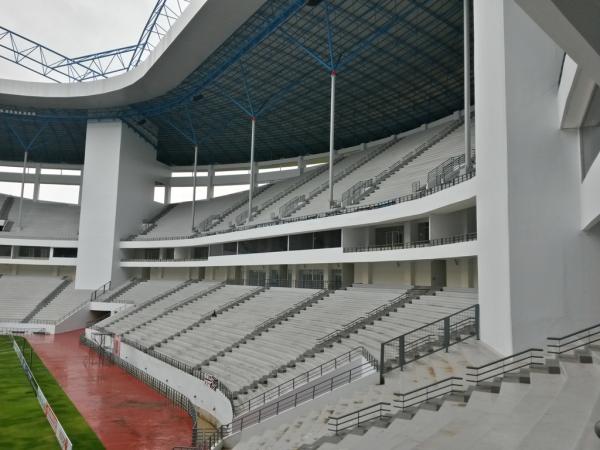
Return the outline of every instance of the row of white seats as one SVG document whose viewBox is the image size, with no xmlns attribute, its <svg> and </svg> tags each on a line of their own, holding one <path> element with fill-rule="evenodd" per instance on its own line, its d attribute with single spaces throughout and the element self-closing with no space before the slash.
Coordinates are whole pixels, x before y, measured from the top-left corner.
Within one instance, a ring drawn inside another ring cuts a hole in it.
<svg viewBox="0 0 600 450">
<path fill-rule="evenodd" d="M 18 321 L 22 320 L 30 313 L 54 290 L 64 281 L 62 278 L 56 277 L 30 276 L 19 276 L 3 275 L 0 279 L 0 320 Z"/>
<path fill-rule="evenodd" d="M 351 176 L 347 176 L 337 182 L 334 186 L 334 198 L 341 199 L 344 192 L 352 187 L 356 182 L 371 179 L 375 177 L 381 172 L 402 159 L 413 150 L 425 142 L 441 130 L 444 126 L 433 127 L 433 128 L 404 137 L 399 141 L 354 171 Z M 330 210 L 328 189 L 317 196 L 304 207 L 292 215 L 294 217 L 313 214 Z"/>
<path fill-rule="evenodd" d="M 138 238 L 170 237 L 185 236 L 192 234 L 191 225 L 191 202 L 184 202 L 173 207 L 170 211 L 157 221 L 156 226 L 145 235 Z M 195 224 L 197 225 L 205 219 L 213 215 L 219 214 L 242 199 L 247 197 L 247 193 L 241 192 L 219 197 L 209 200 L 196 201 L 195 210 Z"/>
<path fill-rule="evenodd" d="M 89 303 L 91 291 L 89 290 L 76 290 L 73 281 L 68 286 L 57 295 L 54 299 L 35 314 L 32 320 L 37 321 L 42 321 L 50 323 L 55 323 L 67 315 Z"/>
<path fill-rule="evenodd" d="M 269 378 L 267 383 L 255 385 L 249 392 L 239 395 L 239 402 L 241 403 L 295 377 L 300 375 L 357 347 L 363 347 L 373 356 L 378 359 L 381 343 L 408 332 L 477 303 L 477 294 L 473 292 L 461 292 L 446 288 L 447 290 L 438 292 L 434 295 L 423 296 L 395 312 L 391 312 L 379 320 L 375 320 L 373 325 L 367 325 L 365 329 L 360 329 L 355 333 L 351 333 L 349 338 L 345 338 L 320 352 L 315 354 L 313 358 L 306 359 L 305 363 L 298 363 L 293 367 L 287 369 L 285 373 L 279 373 L 276 378 Z M 228 380 L 227 374 L 223 374 L 226 385 Z M 368 285 L 362 288 L 368 290 Z"/>
<path fill-rule="evenodd" d="M 101 326 L 106 330 L 118 334 L 122 334 L 161 314 L 166 310 L 187 299 L 189 299 L 217 286 L 220 283 L 213 281 L 188 281 L 180 283 L 158 295 L 152 297 L 164 296 L 156 301 L 152 301 L 147 304 L 143 303 L 131 312 L 125 310 L 122 315 L 116 314 L 112 322 Z"/>
<path fill-rule="evenodd" d="M 419 182 L 421 187 L 427 185 L 427 176 L 430 171 L 453 156 L 459 156 L 464 153 L 464 125 L 455 130 L 439 142 L 382 182 L 377 189 L 359 203 L 364 205 L 376 203 L 396 198 L 401 196 L 410 194 L 412 191 L 412 183 Z M 474 132 L 473 130 L 472 142 L 472 146 L 475 147 L 474 138 Z"/>
<path fill-rule="evenodd" d="M 318 290 L 293 288 L 282 288 L 272 287 L 236 307 L 226 311 L 216 317 L 202 324 L 183 333 L 179 336 L 159 346 L 156 351 L 191 365 L 200 364 L 217 353 L 222 351 L 255 329 L 257 325 L 315 294 Z"/>
<path fill-rule="evenodd" d="M 117 303 L 126 303 L 138 305 L 180 285 L 182 280 L 146 280 L 139 282 L 132 287 L 111 300 Z M 110 292 L 104 297 L 105 299 L 110 293 Z"/>
<path fill-rule="evenodd" d="M 128 332 L 125 336 L 130 340 L 137 342 L 145 347 L 149 347 L 156 344 L 191 325 L 206 315 L 211 313 L 230 302 L 240 297 L 248 295 L 258 288 L 254 286 L 248 286 L 226 285 L 218 289 L 211 292 L 173 310 L 164 315 L 158 317 L 134 330 Z"/>
<path fill-rule="evenodd" d="M 206 368 L 209 372 L 226 381 L 229 388 L 238 391 L 249 386 L 279 367 L 288 363 L 314 347 L 323 336 L 342 328 L 347 324 L 361 317 L 366 313 L 385 304 L 404 293 L 396 289 L 352 288 L 345 290 L 339 290 L 335 292 L 252 340 L 219 358 Z"/>
</svg>

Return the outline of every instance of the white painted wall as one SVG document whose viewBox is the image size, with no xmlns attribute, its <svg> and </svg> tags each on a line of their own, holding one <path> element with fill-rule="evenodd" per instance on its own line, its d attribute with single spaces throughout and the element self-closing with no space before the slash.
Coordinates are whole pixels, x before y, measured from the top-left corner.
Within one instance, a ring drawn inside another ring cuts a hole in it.
<svg viewBox="0 0 600 450">
<path fill-rule="evenodd" d="M 126 277 L 119 264 L 120 258 L 119 240 L 130 234 L 136 232 L 142 220 L 157 211 L 161 207 L 153 202 L 154 180 L 163 175 L 164 168 L 157 162 L 154 149 L 131 130 L 119 121 L 110 122 L 90 122 L 87 126 L 85 160 L 83 174 L 82 200 L 79 233 L 79 246 L 77 264 L 76 289 L 94 289 L 110 280 L 117 284 L 122 282 Z"/>
<path fill-rule="evenodd" d="M 475 97 L 477 101 L 476 133 L 478 145 L 477 207 L 479 254 L 479 287 L 481 310 L 482 340 L 504 354 L 542 343 L 546 336 L 564 333 L 600 321 L 600 305 L 597 294 L 600 290 L 600 241 L 598 233 L 585 234 L 580 231 L 580 169 L 577 132 L 560 130 L 557 101 L 557 78 L 563 51 L 511 0 L 496 1 L 475 1 L 474 6 L 475 32 Z"/>
</svg>

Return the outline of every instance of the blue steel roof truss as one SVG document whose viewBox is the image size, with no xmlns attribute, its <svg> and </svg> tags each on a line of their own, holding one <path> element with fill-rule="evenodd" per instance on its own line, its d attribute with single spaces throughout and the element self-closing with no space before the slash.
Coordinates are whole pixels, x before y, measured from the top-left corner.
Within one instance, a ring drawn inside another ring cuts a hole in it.
<svg viewBox="0 0 600 450">
<path fill-rule="evenodd" d="M 250 135 L 249 116 L 257 116 L 256 159 L 260 161 L 328 151 L 330 71 L 337 73 L 336 118 L 336 148 L 350 146 L 410 129 L 462 109 L 463 94 L 462 35 L 462 0 L 325 0 L 313 7 L 304 4 L 304 0 L 269 0 L 212 55 L 177 87 L 168 93 L 153 100 L 114 110 L 67 111 L 43 110 L 22 118 L 24 122 L 47 120 L 56 133 L 43 141 L 50 147 L 44 157 L 55 162 L 59 159 L 82 163 L 86 118 L 122 118 L 134 123 L 149 120 L 157 127 L 156 144 L 160 161 L 175 165 L 190 165 L 193 160 L 193 142 L 199 145 L 199 164 L 248 162 Z M 0 158 L 13 159 L 15 141 L 1 140 Z"/>
</svg>

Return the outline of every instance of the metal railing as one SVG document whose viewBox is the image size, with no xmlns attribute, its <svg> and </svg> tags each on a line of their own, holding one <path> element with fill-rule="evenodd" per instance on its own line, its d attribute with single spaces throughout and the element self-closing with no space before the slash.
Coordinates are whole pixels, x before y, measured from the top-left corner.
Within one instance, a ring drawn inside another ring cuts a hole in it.
<svg viewBox="0 0 600 450">
<path fill-rule="evenodd" d="M 442 397 L 460 392 L 464 392 L 463 379 L 462 377 L 450 377 L 405 393 L 394 393 L 394 406 L 403 411 L 421 404 L 436 398 Z"/>
<path fill-rule="evenodd" d="M 478 367 L 472 366 L 467 366 L 466 381 L 478 384 L 505 374 L 516 371 L 522 368 L 538 366 L 544 365 L 544 361 L 543 350 L 538 348 L 531 348 L 520 352 L 494 361 Z"/>
<path fill-rule="evenodd" d="M 105 293 L 110 290 L 111 286 L 111 282 L 109 279 L 109 281 L 105 283 L 90 294 L 90 301 L 94 301 Z"/>
<path fill-rule="evenodd" d="M 449 347 L 469 337 L 474 336 L 479 340 L 479 305 L 475 304 L 457 312 L 382 343 L 380 350 L 380 383 L 384 384 L 384 373 L 395 368 L 403 369 L 405 365 L 444 348 L 447 352 Z"/>
<path fill-rule="evenodd" d="M 338 435 L 340 432 L 350 428 L 354 428 L 371 421 L 388 419 L 391 417 L 390 402 L 380 402 L 375 404 L 374 404 L 341 416 L 331 416 L 327 419 L 328 429 Z"/>
<path fill-rule="evenodd" d="M 256 278 L 235 278 L 231 279 L 227 279 L 225 284 L 234 285 L 261 286 L 266 288 L 273 287 L 281 287 L 307 289 L 330 290 L 330 291 L 335 290 L 342 289 L 344 285 L 341 281 L 331 280 L 327 281 L 323 280 L 306 280 L 286 278 L 269 279 L 267 278 L 263 280 Z"/>
<path fill-rule="evenodd" d="M 342 336 L 346 335 L 368 323 L 384 315 L 389 311 L 398 307 L 402 307 L 405 303 L 409 302 L 420 295 L 423 295 L 431 289 L 428 287 L 414 287 L 397 297 L 357 318 L 351 322 L 343 325 L 341 329 L 337 329 L 322 337 L 316 341 L 321 345 L 325 345 L 336 340 Z"/>
<path fill-rule="evenodd" d="M 279 208 L 279 218 L 284 218 L 288 216 L 293 213 L 297 208 L 298 210 L 299 205 L 306 202 L 306 196 L 303 194 L 295 197 L 291 199 Z"/>
<path fill-rule="evenodd" d="M 341 205 L 345 207 L 352 205 L 359 202 L 364 196 L 374 188 L 374 182 L 371 178 L 366 180 L 361 180 L 356 183 L 342 194 Z"/>
<path fill-rule="evenodd" d="M 261 408 L 253 410 L 246 414 L 238 417 L 230 424 L 225 427 L 229 434 L 237 433 L 248 427 L 259 423 L 267 419 L 297 406 L 345 385 L 376 371 L 372 364 L 367 362 L 358 366 L 336 375 L 314 385 L 305 388 L 284 396 L 280 399 Z"/>
<path fill-rule="evenodd" d="M 260 228 L 326 217 L 377 209 L 423 198 L 454 186 L 470 179 L 477 175 L 474 166 L 472 171 L 460 175 L 450 182 L 438 185 L 431 188 L 424 189 L 399 197 L 374 203 L 343 208 L 301 216 L 291 217 L 237 227 L 236 226 L 235 231 L 242 231 L 250 229 Z M 227 228 L 226 230 L 212 231 L 187 235 L 178 236 L 145 238 L 137 240 L 150 241 L 156 241 L 183 240 L 229 233 L 233 231 Z M 126 241 L 133 239 L 124 239 Z"/>
<path fill-rule="evenodd" d="M 427 185 L 430 187 L 445 183 L 450 181 L 460 174 L 460 169 L 465 167 L 465 154 L 460 154 L 462 155 L 452 156 L 427 173 Z"/>
<path fill-rule="evenodd" d="M 193 425 L 191 432 L 191 445 L 195 447 L 198 443 L 198 436 L 197 413 L 195 406 L 188 397 L 173 388 L 167 384 L 153 377 L 146 372 L 138 368 L 124 360 L 117 355 L 108 351 L 97 343 L 89 339 L 83 333 L 80 337 L 80 342 L 94 350 L 103 358 L 117 365 L 127 372 L 170 400 L 175 405 L 183 409 L 190 415 Z"/>
<path fill-rule="evenodd" d="M 236 414 L 241 415 L 259 406 L 266 404 L 279 397 L 298 388 L 322 377 L 328 373 L 350 363 L 355 359 L 364 357 L 364 347 L 357 347 L 353 349 L 303 373 L 248 400 L 236 405 Z"/>
<path fill-rule="evenodd" d="M 477 233 L 474 232 L 447 237 L 433 239 L 420 241 L 379 245 L 363 247 L 346 247 L 342 250 L 345 252 L 364 252 L 379 251 L 396 250 L 413 248 L 432 247 L 442 245 L 446 245 L 477 240 Z"/>
<path fill-rule="evenodd" d="M 571 333 L 562 337 L 549 337 L 546 339 L 550 342 L 547 345 L 548 349 L 548 353 L 558 355 L 589 345 L 596 342 L 600 341 L 600 324 L 599 324 Z"/>
</svg>

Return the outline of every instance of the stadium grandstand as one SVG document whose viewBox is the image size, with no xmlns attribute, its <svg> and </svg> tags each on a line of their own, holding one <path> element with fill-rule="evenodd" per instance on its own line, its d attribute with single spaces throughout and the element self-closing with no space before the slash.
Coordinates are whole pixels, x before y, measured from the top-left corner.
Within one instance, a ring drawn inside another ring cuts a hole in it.
<svg viewBox="0 0 600 450">
<path fill-rule="evenodd" d="M 0 448 L 212 449 L 260 450 L 415 449 L 589 450 L 600 447 L 600 149 L 600 5 L 587 0 L 157 0 L 132 45 L 75 56 L 32 38 L 36 27 L 0 28 L 0 332 L 0 411 Z M 44 433 L 28 435 L 29 419 L 38 421 Z M 79 21 L 75 7 L 67 20 Z"/>
</svg>

